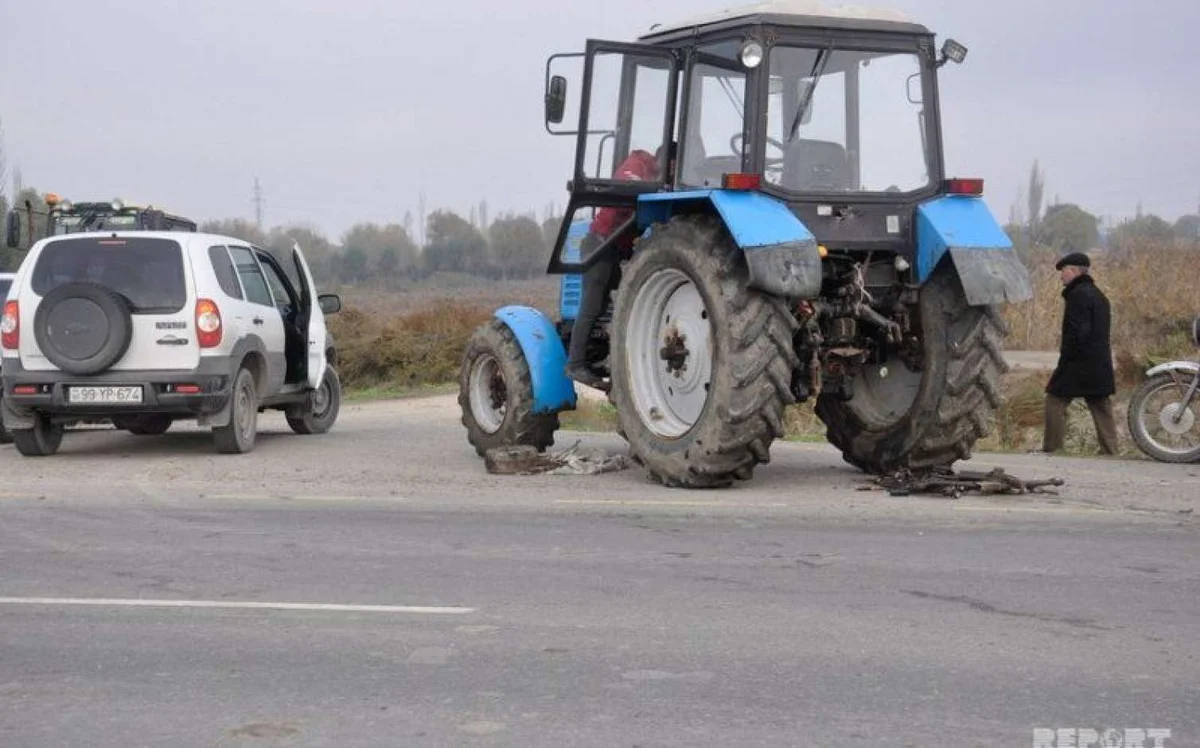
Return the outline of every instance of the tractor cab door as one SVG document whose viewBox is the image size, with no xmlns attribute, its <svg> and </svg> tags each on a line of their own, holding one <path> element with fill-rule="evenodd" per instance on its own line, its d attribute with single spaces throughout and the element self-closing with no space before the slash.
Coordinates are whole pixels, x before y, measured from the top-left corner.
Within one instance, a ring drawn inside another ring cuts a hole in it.
<svg viewBox="0 0 1200 748">
<path fill-rule="evenodd" d="M 638 195 L 662 190 L 668 183 L 668 149 L 662 146 L 672 142 L 676 122 L 680 61 L 676 51 L 647 45 L 589 40 L 584 55 L 554 55 L 547 65 L 546 116 L 547 128 L 552 134 L 577 136 L 573 178 L 569 185 L 570 199 L 560 227 L 547 271 L 552 274 L 581 273 L 606 253 L 613 252 L 636 231 L 635 211 Z M 571 107 L 578 106 L 578 123 L 575 130 L 554 128 L 564 122 L 572 85 L 562 72 L 574 72 L 578 90 Z"/>
</svg>

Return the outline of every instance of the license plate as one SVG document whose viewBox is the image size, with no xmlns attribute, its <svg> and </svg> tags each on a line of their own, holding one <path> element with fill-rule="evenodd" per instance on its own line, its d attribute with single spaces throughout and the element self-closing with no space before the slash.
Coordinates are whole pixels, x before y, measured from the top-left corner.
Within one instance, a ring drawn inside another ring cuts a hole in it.
<svg viewBox="0 0 1200 748">
<path fill-rule="evenodd" d="M 67 388 L 68 402 L 72 404 L 135 404 L 143 402 L 143 391 L 141 386 L 75 386 Z"/>
</svg>

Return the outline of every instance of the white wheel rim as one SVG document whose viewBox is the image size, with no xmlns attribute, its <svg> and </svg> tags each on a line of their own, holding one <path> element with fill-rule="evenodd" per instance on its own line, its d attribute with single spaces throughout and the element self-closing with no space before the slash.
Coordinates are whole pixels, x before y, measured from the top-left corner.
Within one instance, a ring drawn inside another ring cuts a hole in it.
<svg viewBox="0 0 1200 748">
<path fill-rule="evenodd" d="M 1143 436 L 1164 453 L 1183 456 L 1192 454 L 1200 445 L 1200 432 L 1193 432 L 1196 422 L 1194 403 L 1185 408 L 1178 398 L 1180 393 L 1177 385 L 1173 383 L 1164 383 L 1151 390 L 1141 401 L 1137 419 Z"/>
<path fill-rule="evenodd" d="M 324 377 L 320 386 L 313 394 L 312 403 L 312 416 L 319 418 L 325 416 L 332 402 L 332 386 L 328 377 Z"/>
<path fill-rule="evenodd" d="M 639 417 L 646 428 L 658 436 L 671 439 L 682 437 L 697 423 L 707 402 L 712 375 L 713 344 L 710 315 L 696 285 L 679 270 L 668 269 L 656 272 L 639 288 L 632 305 L 626 337 L 626 357 L 630 388 Z"/>
<path fill-rule="evenodd" d="M 477 358 L 472 367 L 469 380 L 469 398 L 472 415 L 482 430 L 489 434 L 493 434 L 499 431 L 507 413 L 507 386 L 498 360 L 492 354 L 486 354 Z"/>
<path fill-rule="evenodd" d="M 1174 436 L 1181 436 L 1188 433 L 1195 424 L 1195 416 L 1190 407 L 1185 409 L 1181 401 L 1165 406 L 1160 414 L 1159 421 L 1163 429 Z"/>
</svg>

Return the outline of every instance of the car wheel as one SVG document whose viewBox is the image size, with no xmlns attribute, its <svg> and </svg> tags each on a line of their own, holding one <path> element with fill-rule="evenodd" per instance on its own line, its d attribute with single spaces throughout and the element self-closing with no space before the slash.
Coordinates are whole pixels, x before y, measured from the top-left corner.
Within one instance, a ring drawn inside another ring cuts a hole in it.
<svg viewBox="0 0 1200 748">
<path fill-rule="evenodd" d="M 304 403 L 288 407 L 286 411 L 286 418 L 289 425 L 295 433 L 306 435 L 326 433 L 336 421 L 340 408 L 341 390 L 340 379 L 332 366 L 328 366 L 319 388 L 309 394 Z"/>
<path fill-rule="evenodd" d="M 227 425 L 213 428 L 213 436 L 218 452 L 226 454 L 237 454 L 246 453 L 252 450 L 256 439 L 257 427 L 258 401 L 257 390 L 253 375 L 248 368 L 240 368 L 235 378 L 231 394 L 230 419 Z"/>
<path fill-rule="evenodd" d="M 61 424 L 52 424 L 47 416 L 37 414 L 34 427 L 30 429 L 15 429 L 11 431 L 12 438 L 19 453 L 25 456 L 34 457 L 49 456 L 55 454 L 60 447 L 65 427 Z"/>
</svg>

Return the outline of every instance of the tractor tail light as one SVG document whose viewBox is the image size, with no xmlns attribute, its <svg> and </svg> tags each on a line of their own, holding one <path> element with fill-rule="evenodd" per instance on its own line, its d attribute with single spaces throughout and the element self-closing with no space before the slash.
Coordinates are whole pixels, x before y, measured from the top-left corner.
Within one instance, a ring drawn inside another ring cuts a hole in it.
<svg viewBox="0 0 1200 748">
<path fill-rule="evenodd" d="M 222 338 L 222 320 L 218 306 L 214 301 L 207 299 L 199 299 L 196 304 L 195 314 L 198 343 L 201 348 L 212 348 L 220 345 Z"/>
<path fill-rule="evenodd" d="M 761 186 L 761 176 L 757 174 L 743 173 L 727 173 L 722 175 L 722 188 L 728 190 L 734 190 L 749 191 L 758 190 Z"/>
<path fill-rule="evenodd" d="M 9 301 L 4 305 L 2 321 L 0 319 L 0 333 L 2 333 L 2 346 L 6 349 L 15 350 L 19 348 L 20 336 L 19 332 L 20 323 L 19 306 L 17 301 Z"/>
<path fill-rule="evenodd" d="M 948 194 L 955 195 L 969 195 L 978 196 L 983 194 L 984 186 L 984 180 L 981 178 L 952 178 L 945 181 L 945 190 Z"/>
</svg>

